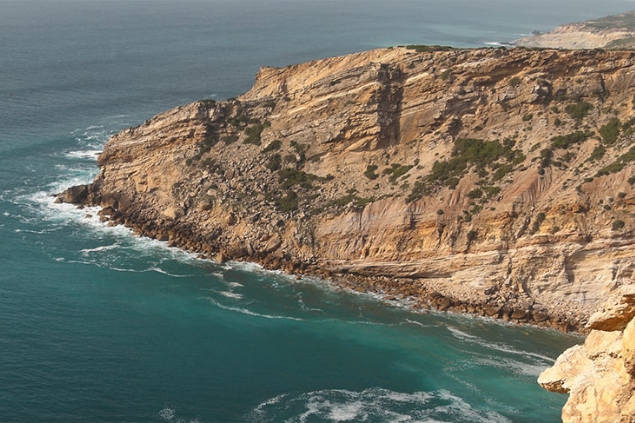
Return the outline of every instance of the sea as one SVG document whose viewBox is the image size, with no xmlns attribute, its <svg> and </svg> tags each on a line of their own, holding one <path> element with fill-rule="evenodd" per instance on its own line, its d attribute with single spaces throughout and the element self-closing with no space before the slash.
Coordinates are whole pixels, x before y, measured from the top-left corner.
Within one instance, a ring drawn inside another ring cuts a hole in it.
<svg viewBox="0 0 635 423">
<path fill-rule="evenodd" d="M 202 423 L 263 422 L 558 422 L 567 396 L 543 391 L 535 379 L 563 350 L 583 340 L 580 336 L 455 314 L 410 311 L 404 304 L 384 302 L 376 296 L 341 291 L 318 279 L 290 277 L 245 263 L 218 264 L 99 221 L 95 210 L 54 203 L 53 195 L 72 185 L 90 182 L 98 172 L 96 158 L 110 135 L 172 107 L 200 99 L 232 98 L 249 89 L 260 66 L 280 66 L 380 47 L 410 44 L 436 44 L 460 47 L 497 46 L 536 31 L 548 31 L 557 25 L 635 9 L 632 0 L 390 0 L 0 0 L 0 422 L 197 422 Z"/>
</svg>

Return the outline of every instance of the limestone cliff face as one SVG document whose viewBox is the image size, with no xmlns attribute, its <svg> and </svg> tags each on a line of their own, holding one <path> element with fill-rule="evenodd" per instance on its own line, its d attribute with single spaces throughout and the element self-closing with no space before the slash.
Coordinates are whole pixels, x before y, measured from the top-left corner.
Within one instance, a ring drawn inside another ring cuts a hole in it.
<svg viewBox="0 0 635 423">
<path fill-rule="evenodd" d="M 416 307 L 437 307 L 553 326 L 566 330 L 579 328 L 612 291 L 634 282 L 635 142 L 635 53 L 621 52 L 502 49 L 432 51 L 421 47 L 382 49 L 258 72 L 254 88 L 237 99 L 198 102 L 171 110 L 112 137 L 99 158 L 100 172 L 92 186 L 69 189 L 62 199 L 100 205 L 110 220 L 134 227 L 138 233 L 162 239 L 212 258 L 256 261 L 269 268 L 320 275 L 360 291 L 370 290 L 411 299 Z"/>
<path fill-rule="evenodd" d="M 621 287 L 619 294 L 602 310 L 592 316 L 588 326 L 592 329 L 584 344 L 569 349 L 560 356 L 554 366 L 546 370 L 540 375 L 538 382 L 545 388 L 551 391 L 571 394 L 562 414 L 564 423 L 635 423 L 635 344 L 635 290 L 633 286 Z"/>
</svg>

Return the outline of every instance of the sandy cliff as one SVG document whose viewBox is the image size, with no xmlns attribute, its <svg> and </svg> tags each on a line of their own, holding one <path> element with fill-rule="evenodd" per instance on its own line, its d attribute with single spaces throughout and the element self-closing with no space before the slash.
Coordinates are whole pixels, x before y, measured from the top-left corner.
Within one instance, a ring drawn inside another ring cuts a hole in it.
<svg viewBox="0 0 635 423">
<path fill-rule="evenodd" d="M 566 329 L 579 329 L 612 291 L 634 282 L 635 176 L 635 53 L 621 52 L 496 49 L 435 51 L 421 47 L 382 49 L 258 72 L 253 89 L 236 99 L 198 102 L 171 110 L 111 137 L 99 159 L 100 172 L 93 184 L 70 189 L 60 197 L 63 201 L 102 205 L 104 218 L 133 227 L 137 233 L 158 238 L 217 260 L 249 260 L 298 274 L 319 274 L 353 290 L 383 292 L 387 298 L 408 298 L 416 307 L 467 312 Z"/>
</svg>

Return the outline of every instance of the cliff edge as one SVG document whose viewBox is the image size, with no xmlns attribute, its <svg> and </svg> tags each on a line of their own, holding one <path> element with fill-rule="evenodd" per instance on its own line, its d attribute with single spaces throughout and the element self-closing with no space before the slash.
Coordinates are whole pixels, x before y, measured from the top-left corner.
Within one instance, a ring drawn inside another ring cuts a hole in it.
<svg viewBox="0 0 635 423">
<path fill-rule="evenodd" d="M 588 327 L 592 330 L 584 344 L 573 347 L 563 353 L 552 368 L 547 369 L 540 375 L 538 382 L 546 389 L 550 391 L 570 394 L 562 415 L 564 423 L 635 423 L 635 318 L 635 286 L 623 287 L 600 311 L 591 317 Z"/>
<path fill-rule="evenodd" d="M 140 235 L 154 237 L 216 260 L 247 260 L 292 273 L 318 275 L 353 290 L 379 292 L 387 299 L 403 299 L 418 307 L 470 313 L 578 331 L 611 293 L 634 282 L 635 176 L 635 53 L 626 52 L 490 49 L 460 50 L 413 46 L 375 50 L 285 67 L 261 69 L 251 90 L 238 98 L 221 101 L 207 100 L 176 108 L 111 137 L 98 159 L 100 171 L 93 184 L 71 188 L 60 196 L 60 201 L 101 206 L 104 219 L 131 227 Z"/>
</svg>

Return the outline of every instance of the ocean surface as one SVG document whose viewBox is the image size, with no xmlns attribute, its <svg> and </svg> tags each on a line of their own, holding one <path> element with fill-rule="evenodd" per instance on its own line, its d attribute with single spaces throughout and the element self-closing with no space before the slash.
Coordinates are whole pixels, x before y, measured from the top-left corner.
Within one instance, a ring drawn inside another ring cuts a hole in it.
<svg viewBox="0 0 635 423">
<path fill-rule="evenodd" d="M 417 0 L 183 0 L 175 1 L 0 0 L 0 422 L 557 422 L 566 396 L 544 392 L 534 380 L 564 349 L 580 341 L 578 337 L 534 328 L 507 326 L 483 319 L 439 313 L 415 313 L 369 296 L 336 291 L 320 280 L 297 280 L 247 264 L 214 264 L 154 241 L 133 236 L 128 229 L 100 224 L 93 209 L 80 210 L 53 202 L 52 195 L 73 184 L 89 182 L 97 173 L 96 156 L 110 135 L 166 109 L 202 98 L 229 98 L 248 90 L 260 65 L 279 66 L 378 47 L 405 44 L 447 44 L 460 47 L 494 45 L 561 24 L 633 9 L 635 3 L 621 0 L 449 0 L 439 1 Z"/>
</svg>

